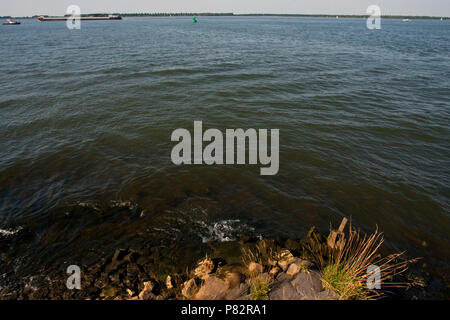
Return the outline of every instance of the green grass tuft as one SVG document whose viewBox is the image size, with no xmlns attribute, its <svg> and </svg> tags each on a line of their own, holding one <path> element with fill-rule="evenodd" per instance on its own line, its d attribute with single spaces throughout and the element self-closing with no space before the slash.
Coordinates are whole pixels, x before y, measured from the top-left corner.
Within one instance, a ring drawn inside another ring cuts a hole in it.
<svg viewBox="0 0 450 320">
<path fill-rule="evenodd" d="M 344 267 L 338 264 L 330 264 L 324 268 L 322 275 L 322 282 L 323 286 L 327 289 L 333 290 L 338 293 L 341 299 L 367 299 L 368 293 L 364 288 L 361 282 L 356 278 L 346 271 Z"/>
<path fill-rule="evenodd" d="M 253 300 L 266 300 L 268 299 L 268 295 L 271 290 L 270 283 L 262 281 L 261 279 L 256 279 L 251 283 L 250 290 L 250 294 Z"/>
</svg>

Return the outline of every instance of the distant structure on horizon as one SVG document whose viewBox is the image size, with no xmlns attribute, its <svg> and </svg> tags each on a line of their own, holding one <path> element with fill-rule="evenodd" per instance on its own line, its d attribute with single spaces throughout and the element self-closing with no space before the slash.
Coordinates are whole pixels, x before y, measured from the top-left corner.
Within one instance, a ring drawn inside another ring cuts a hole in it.
<svg viewBox="0 0 450 320">
<path fill-rule="evenodd" d="M 98 16 L 91 16 L 81 15 L 79 20 L 87 21 L 92 20 L 90 21 L 97 20 L 122 20 L 122 17 L 119 15 Z M 43 22 L 60 21 L 66 21 L 73 18 L 73 16 L 67 15 L 66 16 L 56 17 L 41 16 L 37 17 L 38 20 Z"/>
<path fill-rule="evenodd" d="M 337 18 L 366 18 L 370 15 L 365 14 L 361 15 L 347 15 L 325 14 L 287 14 L 265 13 L 252 14 L 250 13 L 245 14 L 225 13 L 214 13 L 210 12 L 196 13 L 190 13 L 186 12 L 178 13 L 115 13 L 111 14 L 105 13 L 99 13 L 83 14 L 79 17 L 102 17 L 103 19 L 98 20 L 106 20 L 103 18 L 111 15 L 125 17 L 164 17 L 191 16 L 261 16 L 274 17 L 278 16 L 283 17 L 314 17 Z M 449 20 L 450 17 L 436 16 L 422 16 L 400 15 L 382 15 L 382 18 L 389 19 L 422 19 L 445 20 Z M 33 19 L 42 17 L 47 18 L 52 17 L 48 15 L 34 15 L 32 16 L 0 16 L 0 19 Z M 70 15 L 65 15 L 61 17 L 70 17 Z"/>
</svg>

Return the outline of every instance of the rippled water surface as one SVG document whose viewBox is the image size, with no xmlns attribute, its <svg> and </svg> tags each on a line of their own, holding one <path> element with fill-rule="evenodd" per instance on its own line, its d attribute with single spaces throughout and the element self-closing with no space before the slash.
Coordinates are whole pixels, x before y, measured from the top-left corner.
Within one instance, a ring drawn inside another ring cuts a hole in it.
<svg viewBox="0 0 450 320">
<path fill-rule="evenodd" d="M 336 225 L 343 216 L 351 216 L 356 225 L 369 232 L 379 225 L 391 249 L 406 250 L 412 256 L 424 256 L 427 264 L 448 275 L 450 171 L 450 22 L 383 20 L 381 30 L 368 30 L 364 19 L 212 17 L 202 17 L 196 25 L 188 18 L 154 18 L 83 22 L 81 30 L 68 30 L 62 22 L 23 21 L 21 26 L 0 27 L 0 228 L 9 233 L 21 225 L 31 228 L 39 237 L 18 255 L 43 265 L 85 253 L 87 248 L 98 253 L 119 246 L 131 246 L 168 236 L 174 238 L 189 235 L 186 244 L 214 240 L 232 240 L 237 233 L 254 233 L 269 237 L 295 237 L 304 235 L 312 224 L 326 231 L 331 221 Z M 202 120 L 204 128 L 280 128 L 280 170 L 277 176 L 259 176 L 259 166 L 174 166 L 171 161 L 171 132 L 177 128 L 193 129 L 193 120 Z M 74 219 L 66 212 L 74 206 L 80 208 Z M 112 208 L 106 216 L 97 213 L 105 206 Z"/>
</svg>

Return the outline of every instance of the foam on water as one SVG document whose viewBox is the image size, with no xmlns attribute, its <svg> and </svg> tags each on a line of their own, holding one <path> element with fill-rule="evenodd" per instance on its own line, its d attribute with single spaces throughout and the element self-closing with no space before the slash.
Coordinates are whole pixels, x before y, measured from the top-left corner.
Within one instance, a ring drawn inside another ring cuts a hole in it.
<svg viewBox="0 0 450 320">
<path fill-rule="evenodd" d="M 0 236 L 8 237 L 13 236 L 18 233 L 18 232 L 23 229 L 21 227 L 17 227 L 17 228 L 12 230 L 10 229 L 0 229 Z"/>
<path fill-rule="evenodd" d="M 235 241 L 238 234 L 250 234 L 254 232 L 254 228 L 250 227 L 239 220 L 235 219 L 236 220 L 223 220 L 211 223 L 206 223 L 203 221 L 196 221 L 198 228 L 197 232 L 202 239 L 203 243 L 214 241 L 224 242 Z"/>
</svg>

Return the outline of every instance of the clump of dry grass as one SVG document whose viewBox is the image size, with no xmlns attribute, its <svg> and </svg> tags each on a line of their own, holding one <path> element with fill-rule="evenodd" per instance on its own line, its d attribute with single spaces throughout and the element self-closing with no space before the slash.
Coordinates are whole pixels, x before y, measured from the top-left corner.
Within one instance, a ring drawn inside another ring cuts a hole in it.
<svg viewBox="0 0 450 320">
<path fill-rule="evenodd" d="M 280 248 L 275 245 L 274 241 L 266 240 L 261 240 L 253 247 L 245 247 L 241 248 L 242 258 L 244 265 L 248 266 L 251 262 L 255 262 L 260 264 L 263 266 L 270 265 L 272 261 L 277 261 L 280 257 Z"/>
<path fill-rule="evenodd" d="M 322 281 L 325 288 L 333 290 L 339 294 L 340 299 L 376 299 L 383 295 L 384 289 L 391 287 L 403 286 L 407 284 L 393 282 L 394 277 L 402 273 L 407 270 L 409 264 L 419 260 L 415 259 L 407 260 L 402 258 L 404 252 L 390 255 L 386 257 L 382 257 L 379 250 L 384 241 L 383 235 L 376 229 L 374 233 L 367 235 L 361 233 L 360 230 L 354 229 L 350 223 L 348 234 L 341 233 L 340 236 L 333 247 L 328 247 L 327 261 L 321 258 L 319 259 L 322 272 Z M 376 266 L 380 272 L 380 282 L 383 290 L 370 289 L 367 282 L 372 280 L 373 272 L 368 272 L 369 266 Z"/>
</svg>

